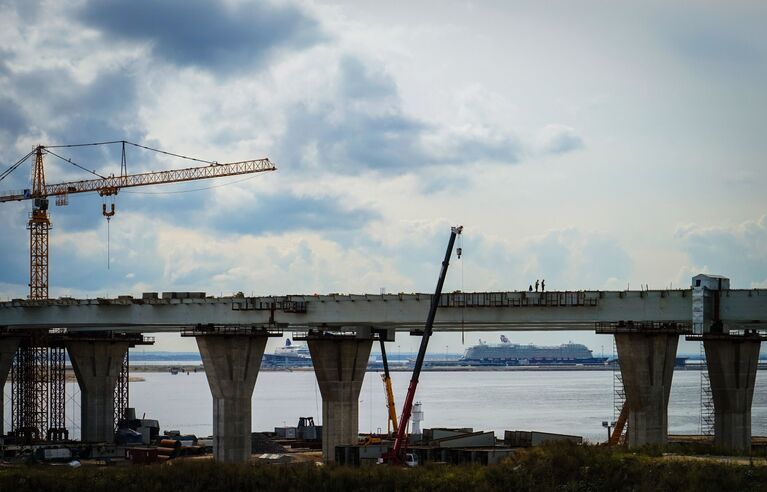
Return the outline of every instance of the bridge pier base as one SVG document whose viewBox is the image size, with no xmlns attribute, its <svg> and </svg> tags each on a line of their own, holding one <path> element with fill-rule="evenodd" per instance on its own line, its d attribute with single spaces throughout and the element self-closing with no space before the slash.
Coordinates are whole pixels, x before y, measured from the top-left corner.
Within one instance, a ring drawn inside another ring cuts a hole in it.
<svg viewBox="0 0 767 492">
<path fill-rule="evenodd" d="M 131 344 L 126 341 L 102 340 L 86 340 L 81 341 L 67 341 L 66 345 L 81 392 L 81 440 L 89 442 L 114 442 L 115 429 L 114 420 L 114 392 L 126 352 Z"/>
<path fill-rule="evenodd" d="M 715 414 L 715 446 L 740 451 L 748 450 L 751 446 L 751 411 L 761 339 L 758 335 L 748 336 L 722 335 L 703 336 Z"/>
<path fill-rule="evenodd" d="M 264 334 L 240 334 L 230 335 L 223 333 L 199 334 L 196 339 L 213 399 L 213 453 L 215 461 L 229 463 L 248 462 L 251 455 L 252 409 L 252 396 L 268 337 Z"/>
<path fill-rule="evenodd" d="M 357 444 L 359 429 L 359 396 L 367 366 L 372 344 L 372 338 L 357 338 L 346 336 L 307 336 L 307 342 L 311 355 L 316 376 L 322 397 L 322 423 L 323 457 L 325 462 L 335 462 L 335 447 L 344 444 Z"/>
<path fill-rule="evenodd" d="M 667 444 L 668 416 L 667 410 L 679 337 L 678 333 L 658 332 L 643 332 L 625 333 L 615 332 L 615 338 L 627 405 L 629 410 L 628 425 L 628 447 L 638 447 L 648 444 L 663 445 Z"/>
<path fill-rule="evenodd" d="M 0 435 L 5 435 L 4 418 L 4 387 L 20 340 L 19 338 L 3 337 L 0 340 Z"/>
</svg>

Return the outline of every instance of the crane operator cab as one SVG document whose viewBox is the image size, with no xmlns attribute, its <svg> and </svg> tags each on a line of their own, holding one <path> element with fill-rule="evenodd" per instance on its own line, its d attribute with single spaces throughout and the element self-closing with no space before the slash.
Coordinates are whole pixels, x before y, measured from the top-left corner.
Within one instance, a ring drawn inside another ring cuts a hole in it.
<svg viewBox="0 0 767 492">
<path fill-rule="evenodd" d="M 409 467 L 415 467 L 419 465 L 418 456 L 414 453 L 406 453 L 405 458 L 405 465 Z"/>
</svg>

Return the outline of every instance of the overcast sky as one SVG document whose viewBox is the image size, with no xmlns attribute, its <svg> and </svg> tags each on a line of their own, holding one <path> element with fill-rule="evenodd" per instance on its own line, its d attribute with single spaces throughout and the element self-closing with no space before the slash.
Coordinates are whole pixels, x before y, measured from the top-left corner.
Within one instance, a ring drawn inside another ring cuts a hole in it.
<svg viewBox="0 0 767 492">
<path fill-rule="evenodd" d="M 705 271 L 729 276 L 736 288 L 767 287 L 766 109 L 767 104 L 767 9 L 762 2 L 575 1 L 421 2 L 267 2 L 191 0 L 0 1 L 0 168 L 5 169 L 35 146 L 123 139 L 217 162 L 269 157 L 279 167 L 277 173 L 121 191 L 110 227 L 110 269 L 107 265 L 107 226 L 98 196 L 72 196 L 68 207 L 52 207 L 50 295 L 99 296 L 173 290 L 247 294 L 423 292 L 432 292 L 451 225 L 464 224 L 464 261 L 453 264 L 445 289 L 475 291 L 524 289 L 539 277 L 553 290 L 687 287 L 693 274 Z M 28 202 L 0 204 L 0 297 L 25 297 L 28 291 Z M 61 155 L 101 173 L 119 173 L 119 148 L 61 149 Z M 185 167 L 187 162 L 128 149 L 128 172 Z M 511 335 L 513 341 L 547 343 L 581 340 L 598 350 L 612 340 L 587 333 L 555 334 Z M 82 171 L 52 156 L 47 162 L 48 183 L 89 177 Z M 0 183 L 2 191 L 29 187 L 29 164 Z M 192 340 L 162 339 L 159 349 L 195 349 Z M 440 336 L 434 344 L 462 352 L 460 336 Z M 405 336 L 402 350 L 417 346 Z"/>
</svg>

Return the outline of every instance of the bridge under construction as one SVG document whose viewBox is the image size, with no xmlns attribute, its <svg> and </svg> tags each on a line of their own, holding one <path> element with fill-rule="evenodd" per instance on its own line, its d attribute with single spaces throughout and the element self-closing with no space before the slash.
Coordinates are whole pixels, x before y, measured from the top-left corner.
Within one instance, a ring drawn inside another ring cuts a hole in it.
<svg viewBox="0 0 767 492">
<path fill-rule="evenodd" d="M 249 457 L 252 394 L 267 339 L 291 330 L 307 341 L 323 400 L 323 435 L 326 460 L 333 460 L 334 445 L 355 442 L 358 431 L 358 398 L 373 340 L 393 341 L 397 333 L 420 330 L 433 298 L 432 294 L 304 295 L 253 297 L 210 297 L 198 292 L 169 292 L 95 299 L 18 299 L 0 303 L 0 381 L 5 381 L 20 342 L 43 331 L 49 344 L 66 348 L 82 390 L 82 439 L 88 441 L 112 441 L 116 419 L 127 405 L 127 400 L 118 398 L 119 377 L 130 346 L 153 342 L 145 333 L 172 332 L 196 338 L 214 400 L 214 457 L 221 461 L 243 461 Z M 628 412 L 628 445 L 663 444 L 667 441 L 667 408 L 679 336 L 704 342 L 715 411 L 714 436 L 718 446 L 741 450 L 751 445 L 751 407 L 759 351 L 767 326 L 767 289 L 730 289 L 727 278 L 700 274 L 692 279 L 692 288 L 682 290 L 448 293 L 440 296 L 434 331 L 587 330 L 615 335 Z M 52 428 L 64 419 L 46 420 L 47 428 L 35 432 L 37 438 L 59 439 L 67 429 Z M 10 429 L 15 432 L 23 422 L 15 415 Z M 34 384 L 51 384 L 49 377 L 41 377 Z M 57 402 L 49 400 L 46 407 L 58 411 Z M 28 380 L 11 378 L 14 385 Z"/>
</svg>

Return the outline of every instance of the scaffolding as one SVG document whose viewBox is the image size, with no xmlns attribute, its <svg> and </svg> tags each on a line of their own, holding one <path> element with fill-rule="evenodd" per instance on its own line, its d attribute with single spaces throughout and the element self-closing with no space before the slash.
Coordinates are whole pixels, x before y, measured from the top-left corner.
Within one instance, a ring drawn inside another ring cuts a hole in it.
<svg viewBox="0 0 767 492">
<path fill-rule="evenodd" d="M 617 354 L 617 347 L 613 336 L 613 363 L 612 367 L 613 371 L 613 421 L 617 421 L 623 408 L 625 401 L 625 392 L 620 367 L 620 361 Z"/>
<path fill-rule="evenodd" d="M 115 431 L 119 428 L 119 422 L 127 417 L 126 410 L 129 406 L 129 348 L 125 354 L 123 362 L 116 386 L 115 385 L 113 400 L 113 417 Z"/>
<path fill-rule="evenodd" d="M 30 442 L 44 439 L 48 428 L 49 362 L 49 350 L 45 338 L 42 334 L 37 333 L 22 342 L 17 350 L 12 367 L 11 375 L 12 379 L 11 415 L 12 429 L 17 437 L 25 442 Z"/>
<path fill-rule="evenodd" d="M 628 426 L 628 413 L 626 407 L 626 400 L 625 389 L 620 368 L 620 360 L 618 356 L 617 345 L 613 335 L 613 363 L 612 367 L 613 371 L 613 420 L 616 424 L 615 432 L 619 433 L 620 435 L 611 436 L 611 445 L 616 445 L 624 443 L 629 431 Z"/>
<path fill-rule="evenodd" d="M 70 408 L 70 411 L 66 413 L 66 426 L 72 439 L 79 439 L 81 435 L 80 429 L 81 407 L 81 394 L 79 384 L 75 382 L 71 384 L 72 391 L 66 393 L 66 406 Z"/>
<path fill-rule="evenodd" d="M 49 348 L 50 360 L 49 374 L 50 378 L 49 391 L 50 395 L 49 400 L 49 425 L 46 439 L 49 441 L 56 441 L 65 440 L 69 437 L 66 428 L 66 371 L 66 349 L 62 346 L 52 346 Z"/>
<path fill-rule="evenodd" d="M 700 371 L 700 433 L 704 436 L 714 436 L 715 413 L 708 369 L 704 343 L 701 339 L 700 344 L 700 358 L 701 362 Z"/>
</svg>

